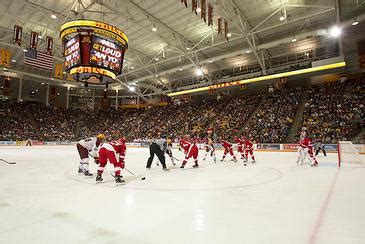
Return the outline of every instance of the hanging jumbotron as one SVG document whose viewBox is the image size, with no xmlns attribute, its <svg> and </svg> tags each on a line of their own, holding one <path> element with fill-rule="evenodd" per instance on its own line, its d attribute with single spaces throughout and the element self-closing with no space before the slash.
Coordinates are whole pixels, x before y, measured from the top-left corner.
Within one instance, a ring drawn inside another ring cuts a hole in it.
<svg viewBox="0 0 365 244">
<path fill-rule="evenodd" d="M 128 38 L 122 31 L 115 27 L 108 24 L 96 21 L 86 20 L 76 20 L 65 23 L 61 26 L 60 35 L 63 44 L 64 52 L 64 66 L 66 71 L 77 81 L 83 82 L 87 84 L 99 85 L 103 85 L 111 83 L 116 79 L 116 76 L 120 75 L 122 70 L 123 65 L 124 55 L 128 47 Z"/>
</svg>

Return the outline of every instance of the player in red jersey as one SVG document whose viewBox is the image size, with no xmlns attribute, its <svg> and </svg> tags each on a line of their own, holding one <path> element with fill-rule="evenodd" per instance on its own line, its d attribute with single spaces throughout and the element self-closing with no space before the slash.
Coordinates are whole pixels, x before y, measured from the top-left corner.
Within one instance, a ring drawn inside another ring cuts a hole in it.
<svg viewBox="0 0 365 244">
<path fill-rule="evenodd" d="M 255 156 L 253 154 L 253 143 L 245 137 L 243 135 L 242 140 L 244 143 L 244 149 L 245 155 L 244 164 L 246 167 L 248 159 L 248 154 L 252 155 L 251 156 L 252 162 L 253 163 L 257 162 L 255 160 Z"/>
<path fill-rule="evenodd" d="M 116 141 L 113 141 L 109 143 L 103 143 L 100 148 L 99 153 L 99 168 L 98 166 L 96 181 L 97 183 L 102 181 L 102 174 L 106 165 L 108 161 L 108 159 L 110 163 L 114 165 L 115 175 L 115 181 L 117 184 L 125 182 L 121 175 L 121 169 L 124 169 L 125 165 L 124 159 L 125 160 L 126 149 L 125 140 L 124 138 L 121 138 Z"/>
<path fill-rule="evenodd" d="M 209 136 L 207 139 L 206 137 L 205 144 L 205 152 L 204 156 L 203 161 L 205 161 L 208 154 L 209 152 L 210 154 L 210 156 L 213 157 L 215 163 L 216 163 L 216 159 L 215 150 L 214 146 L 213 141 Z"/>
<path fill-rule="evenodd" d="M 237 162 L 236 156 L 234 155 L 233 150 L 232 144 L 228 142 L 229 141 L 223 139 L 222 142 L 221 142 L 225 150 L 224 151 L 223 157 L 222 157 L 221 161 L 224 161 L 225 158 L 228 153 L 228 151 L 233 158 L 233 161 L 236 162 Z"/>
<path fill-rule="evenodd" d="M 194 168 L 199 167 L 198 162 L 198 153 L 199 151 L 197 146 L 195 140 L 191 139 L 189 139 L 189 136 L 186 136 L 185 139 L 184 139 L 180 141 L 180 144 L 184 151 L 185 155 L 185 159 L 184 159 L 180 168 L 184 168 L 189 158 L 193 157 L 194 159 L 195 164 L 193 166 Z"/>
<path fill-rule="evenodd" d="M 312 164 L 311 165 L 312 167 L 316 167 L 318 166 L 318 162 L 315 157 L 314 147 L 311 142 L 310 138 L 307 136 L 307 132 L 306 131 L 302 131 L 299 143 L 298 152 L 298 156 L 297 163 L 303 164 L 305 157 L 308 153 L 311 162 Z"/>
<path fill-rule="evenodd" d="M 241 156 L 241 159 L 244 159 L 245 158 L 244 151 L 244 147 L 243 149 L 244 144 L 244 140 L 240 138 L 237 136 L 235 136 L 234 139 L 235 139 L 235 143 L 237 143 L 237 149 Z"/>
</svg>

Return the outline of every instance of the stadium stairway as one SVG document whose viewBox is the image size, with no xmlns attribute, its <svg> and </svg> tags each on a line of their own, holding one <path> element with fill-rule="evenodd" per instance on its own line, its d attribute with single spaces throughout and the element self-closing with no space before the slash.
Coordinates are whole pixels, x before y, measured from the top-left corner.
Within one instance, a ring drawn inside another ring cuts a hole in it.
<svg viewBox="0 0 365 244">
<path fill-rule="evenodd" d="M 284 142 L 289 143 L 297 142 L 295 138 L 297 134 L 298 135 L 304 111 L 305 107 L 305 103 L 307 102 L 307 93 L 306 91 L 302 93 L 301 101 L 298 106 L 297 109 L 295 116 L 294 116 L 292 125 L 289 131 L 288 135 L 284 141 Z"/>
<path fill-rule="evenodd" d="M 257 112 L 257 111 L 260 107 L 266 100 L 267 98 L 267 94 L 262 94 L 261 98 L 257 105 L 256 106 L 255 110 L 254 110 L 245 122 L 240 131 L 239 130 L 239 134 L 242 134 L 245 130 L 246 127 L 249 122 L 250 121 L 252 120 L 254 116 Z"/>
</svg>

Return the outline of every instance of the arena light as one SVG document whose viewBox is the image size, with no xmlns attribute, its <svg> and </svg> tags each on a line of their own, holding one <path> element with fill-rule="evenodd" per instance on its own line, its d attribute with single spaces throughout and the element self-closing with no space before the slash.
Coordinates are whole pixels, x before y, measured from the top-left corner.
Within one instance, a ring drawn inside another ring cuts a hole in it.
<svg viewBox="0 0 365 244">
<path fill-rule="evenodd" d="M 23 49 L 24 54 L 25 53 L 29 51 L 27 49 Z"/>
<path fill-rule="evenodd" d="M 297 41 L 298 40 L 294 37 L 291 41 L 293 43 Z"/>
<path fill-rule="evenodd" d="M 200 13 L 201 12 L 201 8 L 199 7 L 197 7 L 196 10 L 197 13 Z"/>
<path fill-rule="evenodd" d="M 337 62 L 339 63 L 335 63 L 316 67 L 298 70 L 291 71 L 277 74 L 258 77 L 230 82 L 203 87 L 188 90 L 175 92 L 171 93 L 168 94 L 169 97 L 177 96 L 181 95 L 194 93 L 198 92 L 207 91 L 211 89 L 217 89 L 234 86 L 262 81 L 292 76 L 309 73 L 327 70 L 331 69 L 340 68 L 346 66 L 346 62 Z"/>
<path fill-rule="evenodd" d="M 283 21 L 287 18 L 283 15 L 281 16 L 280 16 L 279 20 L 282 21 Z"/>
<path fill-rule="evenodd" d="M 52 14 L 51 17 L 53 19 L 57 19 L 57 16 L 54 14 Z"/>
<path fill-rule="evenodd" d="M 134 92 L 135 91 L 135 87 L 134 86 L 130 86 L 128 87 L 129 91 Z"/>
<path fill-rule="evenodd" d="M 133 66 L 129 67 L 133 70 L 135 67 Z"/>
<path fill-rule="evenodd" d="M 16 59 L 12 59 L 12 62 L 15 63 L 16 63 Z"/>
<path fill-rule="evenodd" d="M 226 37 L 231 37 L 233 35 L 231 33 L 227 33 Z"/>
<path fill-rule="evenodd" d="M 198 76 L 202 76 L 203 74 L 203 70 L 201 68 L 197 68 L 196 71 L 196 75 Z"/>
<path fill-rule="evenodd" d="M 181 67 L 179 67 L 179 71 L 182 71 L 184 69 Z"/>
<path fill-rule="evenodd" d="M 340 36 L 342 32 L 342 30 L 337 26 L 333 26 L 330 30 L 330 36 L 336 38 Z"/>
<path fill-rule="evenodd" d="M 156 56 L 155 61 L 159 61 L 159 58 L 157 57 Z"/>
<path fill-rule="evenodd" d="M 211 63 L 214 61 L 211 59 L 210 58 L 208 62 Z"/>
<path fill-rule="evenodd" d="M 355 26 L 359 24 L 359 22 L 357 18 L 354 18 L 353 21 L 352 26 Z"/>
<path fill-rule="evenodd" d="M 153 24 L 152 31 L 155 32 L 157 31 L 157 27 L 154 25 Z"/>
</svg>

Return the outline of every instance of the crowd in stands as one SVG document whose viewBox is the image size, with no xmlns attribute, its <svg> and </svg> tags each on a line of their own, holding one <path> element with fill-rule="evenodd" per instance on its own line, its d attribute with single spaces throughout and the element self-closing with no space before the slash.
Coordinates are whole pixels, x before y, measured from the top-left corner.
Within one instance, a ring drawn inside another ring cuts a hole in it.
<svg viewBox="0 0 365 244">
<path fill-rule="evenodd" d="M 364 119 L 365 109 L 364 105 L 365 97 L 365 86 L 363 80 L 357 80 L 355 81 L 343 82 L 339 81 L 334 83 L 318 86 L 308 91 L 308 96 L 304 112 L 301 126 L 303 130 L 307 130 L 313 139 L 327 143 L 337 143 L 338 140 L 350 140 L 360 132 L 361 128 L 364 124 Z"/>
<path fill-rule="evenodd" d="M 301 100 L 303 89 L 301 88 L 295 88 L 291 89 L 283 89 L 268 93 L 266 100 L 262 102 L 255 113 L 249 121 L 244 129 L 246 136 L 256 142 L 283 142 L 288 135 L 289 130 L 292 124 L 298 105 Z"/>
<path fill-rule="evenodd" d="M 324 85 L 307 90 L 300 88 L 287 88 L 276 90 L 265 95 L 258 95 L 235 97 L 222 95 L 221 99 L 197 100 L 161 107 L 157 106 L 136 110 L 118 110 L 112 109 L 95 111 L 69 110 L 62 108 L 32 103 L 18 103 L 6 101 L 0 101 L 0 140 L 26 140 L 30 138 L 34 140 L 59 141 L 75 141 L 101 133 L 105 133 L 110 140 L 122 136 L 126 137 L 129 141 L 146 140 L 155 136 L 160 132 L 177 139 L 187 133 L 203 140 L 208 129 L 213 129 L 213 136 L 215 140 L 223 138 L 233 141 L 235 135 L 245 134 L 249 138 L 258 143 L 273 142 L 284 142 L 287 137 L 299 104 L 303 98 L 303 94 L 308 94 L 301 126 L 307 129 L 312 137 L 318 138 L 325 143 L 351 139 L 358 133 L 364 121 L 364 85 L 359 82 L 343 83 L 339 82 L 333 85 Z"/>
</svg>

